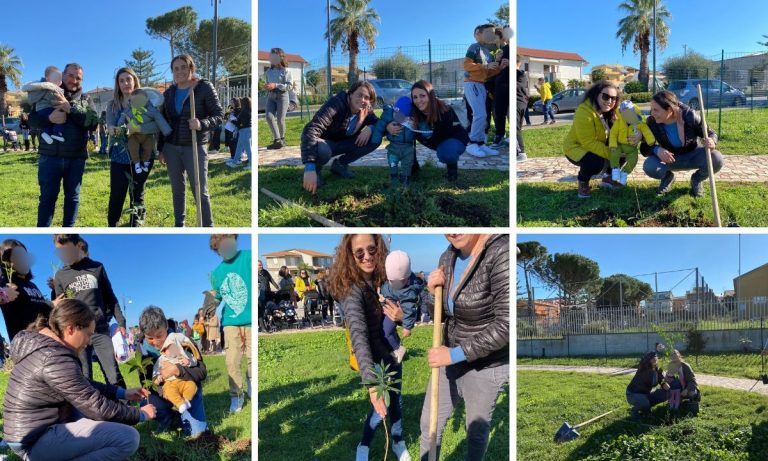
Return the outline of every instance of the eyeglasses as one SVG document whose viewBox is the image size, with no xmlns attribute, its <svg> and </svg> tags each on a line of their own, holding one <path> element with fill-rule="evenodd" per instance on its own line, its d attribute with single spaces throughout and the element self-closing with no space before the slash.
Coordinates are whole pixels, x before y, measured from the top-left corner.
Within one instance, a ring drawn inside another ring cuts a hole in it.
<svg viewBox="0 0 768 461">
<path fill-rule="evenodd" d="M 603 101 L 608 102 L 612 101 L 616 101 L 618 100 L 618 96 L 612 96 L 606 93 L 601 93 L 601 97 Z"/>
<path fill-rule="evenodd" d="M 354 256 L 361 262 L 364 260 L 366 253 L 372 257 L 376 255 L 378 248 L 374 245 L 370 245 L 364 249 L 360 248 L 354 251 Z"/>
</svg>

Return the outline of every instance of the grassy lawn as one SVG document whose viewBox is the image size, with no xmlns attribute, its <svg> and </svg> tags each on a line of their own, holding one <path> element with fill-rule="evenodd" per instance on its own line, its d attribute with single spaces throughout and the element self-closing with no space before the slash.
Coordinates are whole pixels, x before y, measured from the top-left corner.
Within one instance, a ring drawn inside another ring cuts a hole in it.
<svg viewBox="0 0 768 461">
<path fill-rule="evenodd" d="M 690 363 L 696 373 L 751 379 L 755 379 L 762 374 L 762 361 L 758 351 L 747 353 L 742 352 L 718 353 L 705 353 L 698 356 L 687 356 L 683 350 L 686 360 Z M 517 365 L 556 365 L 579 366 L 591 366 L 629 368 L 636 368 L 642 354 L 635 355 L 615 356 L 594 356 L 533 358 L 529 357 L 517 357 Z M 528 349 L 523 347 L 520 353 L 529 353 Z M 668 363 L 663 358 L 661 362 L 663 367 Z M 766 357 L 766 364 L 768 367 L 768 357 Z"/>
<path fill-rule="evenodd" d="M 703 197 L 695 198 L 689 195 L 690 186 L 687 181 L 680 181 L 674 184 L 672 191 L 662 197 L 655 196 L 658 183 L 654 182 L 630 182 L 628 187 L 614 192 L 595 190 L 589 200 L 578 199 L 576 193 L 576 183 L 518 183 L 517 188 L 517 221 L 520 226 L 546 227 L 551 226 L 636 226 L 649 227 L 664 226 L 685 227 L 714 225 L 713 213 L 708 182 L 704 186 L 705 192 Z M 764 184 L 736 184 L 719 182 L 716 187 L 723 226 L 737 224 L 743 227 L 768 227 L 768 187 Z"/>
<path fill-rule="evenodd" d="M 743 392 L 703 386 L 701 409 L 698 417 L 692 418 L 669 412 L 664 404 L 654 407 L 652 415 L 639 422 L 631 421 L 625 397 L 625 388 L 631 377 L 627 376 L 611 377 L 576 373 L 522 372 L 517 373 L 517 459 L 585 461 L 672 459 L 694 459 L 704 461 L 751 461 L 763 460 L 768 449 L 768 421 L 765 414 L 767 401 L 764 396 Z M 559 445 L 553 442 L 554 434 L 564 421 L 574 425 L 615 408 L 620 410 L 579 430 L 581 437 Z"/>
<path fill-rule="evenodd" d="M 234 460 L 243 461 L 251 459 L 251 419 L 252 406 L 249 400 L 241 413 L 230 415 L 228 411 L 230 403 L 227 371 L 223 355 L 204 356 L 209 375 L 203 383 L 205 409 L 210 429 L 218 436 L 218 445 L 190 442 L 186 442 L 181 434 L 176 432 L 167 432 L 160 434 L 152 434 L 154 422 L 141 423 L 135 427 L 140 431 L 141 440 L 139 451 L 129 460 L 134 461 L 156 460 L 169 461 L 183 461 Z M 127 367 L 121 366 L 121 371 L 129 387 L 138 387 L 138 375 L 129 373 Z M 0 375 L 0 395 L 4 395 L 9 376 L 9 372 L 3 371 Z M 94 364 L 94 380 L 105 382 L 98 365 Z M 8 460 L 20 460 L 9 450 L 2 450 L 9 455 Z"/>
<path fill-rule="evenodd" d="M 343 331 L 338 331 L 280 334 L 259 337 L 258 351 L 259 383 L 258 442 L 259 458 L 273 460 L 341 460 L 352 459 L 361 435 L 364 421 L 371 406 L 358 374 L 348 368 L 348 358 Z M 431 343 L 431 327 L 416 327 L 412 337 L 405 339 L 404 344 L 408 349 L 404 365 L 403 395 L 404 437 L 412 458 L 417 459 L 420 433 L 419 420 L 430 370 L 426 364 L 425 354 Z M 500 395 L 493 417 L 487 460 L 500 460 L 509 458 L 509 396 L 507 391 Z M 448 421 L 443 438 L 442 459 L 452 461 L 463 460 L 466 448 L 463 404 L 459 405 L 453 418 Z M 370 459 L 383 459 L 384 432 L 380 427 L 371 445 Z"/>
<path fill-rule="evenodd" d="M 444 178 L 445 170 L 426 164 L 407 190 L 390 190 L 388 170 L 384 167 L 350 167 L 356 176 L 349 180 L 343 180 L 332 175 L 327 169 L 322 173 L 325 184 L 314 196 L 301 188 L 302 167 L 259 167 L 259 185 L 321 215 L 347 226 L 436 227 L 446 226 L 503 227 L 509 224 L 509 175 L 508 171 L 486 170 L 460 170 L 458 183 L 448 184 Z M 264 227 L 287 226 L 319 226 L 320 224 L 305 216 L 299 208 L 280 205 L 266 195 L 259 193 L 259 225 Z"/>
<path fill-rule="evenodd" d="M 38 153 L 17 151 L 0 153 L 0 223 L 7 227 L 35 227 L 37 220 L 37 209 L 39 197 L 39 188 L 37 180 L 37 169 Z M 215 225 L 219 227 L 250 227 L 252 223 L 251 216 L 251 173 L 242 169 L 230 169 L 222 162 L 216 161 L 209 164 L 209 184 Z M 93 154 L 86 164 L 80 198 L 80 205 L 77 222 L 77 227 L 106 227 L 110 184 L 109 175 L 110 161 L 104 156 Z M 174 225 L 172 198 L 169 179 L 165 168 L 156 163 L 148 179 L 145 194 L 145 204 L 147 211 L 146 226 L 157 227 Z M 195 205 L 189 187 L 187 193 L 187 226 L 195 225 Z M 63 190 L 57 202 L 53 225 L 60 226 L 62 221 Z M 128 225 L 129 217 L 126 213 L 121 219 L 119 225 Z"/>
<path fill-rule="evenodd" d="M 718 149 L 725 155 L 737 154 L 742 155 L 753 155 L 768 154 L 768 131 L 763 128 L 768 125 L 768 109 L 739 109 L 723 111 L 721 133 L 718 143 Z M 532 158 L 541 157 L 558 157 L 563 156 L 562 149 L 563 143 L 572 125 L 568 124 L 549 128 L 523 129 L 524 142 L 528 156 Z M 710 111 L 707 120 L 712 129 L 717 130 L 717 111 Z"/>
</svg>

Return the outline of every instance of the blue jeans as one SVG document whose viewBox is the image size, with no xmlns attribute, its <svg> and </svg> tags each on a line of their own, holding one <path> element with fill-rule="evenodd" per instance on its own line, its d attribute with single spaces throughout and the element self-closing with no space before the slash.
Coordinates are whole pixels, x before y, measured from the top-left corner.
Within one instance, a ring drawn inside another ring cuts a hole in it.
<svg viewBox="0 0 768 461">
<path fill-rule="evenodd" d="M 249 166 L 251 163 L 252 158 L 251 151 L 251 146 L 252 130 L 249 126 L 248 128 L 241 128 L 239 131 L 237 145 L 235 150 L 236 158 L 244 151 L 247 154 Z"/>
<path fill-rule="evenodd" d="M 63 158 L 41 155 L 38 164 L 38 181 L 40 188 L 40 192 L 37 227 L 51 227 L 56 203 L 62 182 L 64 189 L 63 227 L 74 227 L 79 205 L 79 197 L 85 165 L 85 159 L 79 158 Z"/>
<path fill-rule="evenodd" d="M 669 165 L 663 164 L 659 158 L 655 155 L 650 155 L 645 161 L 643 165 L 644 172 L 650 177 L 657 179 L 662 179 L 668 171 L 685 170 L 697 170 L 695 174 L 701 179 L 705 179 L 709 176 L 707 164 L 706 151 L 705 147 L 699 147 L 691 152 L 684 154 L 679 154 L 674 156 L 675 162 Z M 712 153 L 713 173 L 719 172 L 723 165 L 723 155 L 718 151 L 713 149 Z"/>
<path fill-rule="evenodd" d="M 550 99 L 548 100 L 543 102 L 542 104 L 542 108 L 544 116 L 544 120 L 545 122 L 550 119 L 554 121 L 555 120 L 554 115 L 552 108 L 552 100 Z"/>
<path fill-rule="evenodd" d="M 457 163 L 460 156 L 466 149 L 466 145 L 457 139 L 449 138 L 442 142 L 437 146 L 436 153 L 440 162 L 448 164 L 453 164 Z"/>
<path fill-rule="evenodd" d="M 198 384 L 198 390 L 191 402 L 191 408 L 181 414 L 174 410 L 171 402 L 153 393 L 148 398 L 149 403 L 154 405 L 156 409 L 156 420 L 161 431 L 170 429 L 177 420 L 176 418 L 180 415 L 182 432 L 186 435 L 197 435 L 207 429 L 207 420 L 203 403 L 203 389 L 202 384 Z"/>
</svg>

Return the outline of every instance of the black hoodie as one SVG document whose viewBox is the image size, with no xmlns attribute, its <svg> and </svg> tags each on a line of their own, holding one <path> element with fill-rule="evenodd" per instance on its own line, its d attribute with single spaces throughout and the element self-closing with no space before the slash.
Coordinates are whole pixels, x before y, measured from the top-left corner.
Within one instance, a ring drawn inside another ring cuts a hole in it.
<svg viewBox="0 0 768 461">
<path fill-rule="evenodd" d="M 99 262 L 86 257 L 70 266 L 65 266 L 54 275 L 54 292 L 57 297 L 63 293 L 69 298 L 74 298 L 82 301 L 91 308 L 96 316 L 96 332 L 105 333 L 113 316 L 116 318 L 118 325 L 124 328 L 126 322 L 103 265 Z"/>
<path fill-rule="evenodd" d="M 15 300 L 7 303 L 0 306 L 4 317 L 8 333 L 8 340 L 11 342 L 18 332 L 25 329 L 36 320 L 38 315 L 41 314 L 48 318 L 51 311 L 52 307 L 48 300 L 45 299 L 43 294 L 34 283 L 29 280 L 14 275 L 13 282 L 19 294 Z M 8 282 L 5 276 L 0 275 L 0 287 L 8 286 Z"/>
</svg>

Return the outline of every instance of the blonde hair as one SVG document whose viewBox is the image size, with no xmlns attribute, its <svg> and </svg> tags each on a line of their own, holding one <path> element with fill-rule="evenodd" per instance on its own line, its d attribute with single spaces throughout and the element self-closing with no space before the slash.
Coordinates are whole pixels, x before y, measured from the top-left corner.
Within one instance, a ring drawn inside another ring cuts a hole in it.
<svg viewBox="0 0 768 461">
<path fill-rule="evenodd" d="M 113 99 L 111 103 L 111 108 L 116 111 L 121 109 L 121 102 L 122 96 L 130 96 L 128 95 L 122 95 L 119 83 L 119 79 L 120 75 L 124 73 L 128 73 L 133 78 L 135 85 L 135 89 L 140 88 L 140 81 L 138 76 L 132 68 L 128 67 L 122 67 L 116 72 L 115 77 L 115 82 L 113 92 Z"/>
</svg>

